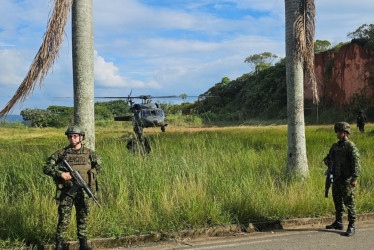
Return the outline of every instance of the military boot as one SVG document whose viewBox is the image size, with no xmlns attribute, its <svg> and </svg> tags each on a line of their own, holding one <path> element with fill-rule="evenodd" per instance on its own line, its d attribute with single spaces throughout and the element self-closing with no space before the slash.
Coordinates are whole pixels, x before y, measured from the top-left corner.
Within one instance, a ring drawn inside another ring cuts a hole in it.
<svg viewBox="0 0 374 250">
<path fill-rule="evenodd" d="M 63 238 L 57 237 L 56 240 L 56 245 L 55 249 L 58 250 L 63 250 L 64 248 L 64 242 Z"/>
<path fill-rule="evenodd" d="M 80 247 L 79 250 L 92 250 L 92 248 L 90 248 L 87 244 L 87 239 L 85 238 L 79 238 Z"/>
<path fill-rule="evenodd" d="M 331 225 L 327 225 L 326 228 L 326 229 L 330 229 L 343 230 L 343 225 L 342 221 L 338 220 L 335 220 Z"/>
<path fill-rule="evenodd" d="M 348 237 L 353 236 L 355 233 L 355 227 L 353 223 L 349 223 L 347 230 L 345 235 Z"/>
</svg>

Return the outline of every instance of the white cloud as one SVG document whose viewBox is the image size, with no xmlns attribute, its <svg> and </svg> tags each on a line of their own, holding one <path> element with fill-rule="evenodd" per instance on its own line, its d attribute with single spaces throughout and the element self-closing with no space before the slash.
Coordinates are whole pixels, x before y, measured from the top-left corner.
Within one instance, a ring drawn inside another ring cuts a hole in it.
<svg viewBox="0 0 374 250">
<path fill-rule="evenodd" d="M 0 86 L 4 86 L 8 85 L 13 86 L 17 86 L 22 82 L 23 78 L 21 74 L 25 62 L 21 59 L 22 57 L 19 51 L 4 49 L 5 50 L 0 50 L 0 62 L 4 62 L 1 64 L 0 71 Z"/>
<path fill-rule="evenodd" d="M 171 1 L 113 0 L 107 1 L 93 0 L 94 32 L 96 54 L 95 59 L 95 91 L 97 95 L 115 95 L 119 93 L 126 96 L 133 88 L 137 94 L 170 95 L 185 93 L 198 96 L 226 76 L 232 80 L 251 70 L 244 60 L 247 56 L 267 51 L 284 57 L 284 0 L 205 0 Z M 17 1 L 13 0 L 0 0 L 0 60 L 2 64 L 0 71 L 0 84 L 2 95 L 14 92 L 25 75 L 41 43 L 50 9 L 50 0 Z M 373 23 L 372 12 L 374 5 L 373 0 L 362 0 L 355 2 L 344 0 L 316 0 L 317 16 L 316 39 L 328 40 L 333 43 L 347 40 L 345 35 L 365 23 Z M 33 107 L 37 105 L 60 104 L 50 97 L 72 95 L 71 30 L 69 21 L 66 31 L 66 38 L 59 57 L 45 81 L 42 89 L 35 89 L 35 93 L 24 103 Z"/>
<path fill-rule="evenodd" d="M 95 51 L 95 82 L 101 87 L 105 87 L 109 88 L 113 87 L 124 88 L 144 88 L 145 84 L 141 81 L 137 80 L 127 79 L 123 77 L 119 74 L 119 67 L 115 66 L 113 62 L 106 62 L 102 56 L 99 56 L 97 51 Z"/>
<path fill-rule="evenodd" d="M 96 50 L 95 52 L 95 79 L 98 84 L 103 86 L 112 87 L 126 87 L 127 85 L 124 79 L 119 75 L 118 74 L 119 69 L 112 63 L 114 62 L 106 62 L 103 57 L 99 56 Z"/>
</svg>

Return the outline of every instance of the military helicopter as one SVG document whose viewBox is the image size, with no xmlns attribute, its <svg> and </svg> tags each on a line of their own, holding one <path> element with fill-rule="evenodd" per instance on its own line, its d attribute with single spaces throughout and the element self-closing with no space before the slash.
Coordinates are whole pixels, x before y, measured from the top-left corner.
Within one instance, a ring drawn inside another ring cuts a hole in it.
<svg viewBox="0 0 374 250">
<path fill-rule="evenodd" d="M 148 153 L 151 151 L 148 139 L 143 136 L 143 129 L 146 128 L 156 127 L 160 127 L 162 132 L 166 131 L 166 126 L 168 125 L 165 121 L 165 114 L 164 112 L 158 103 L 152 103 L 152 99 L 167 98 L 179 98 L 175 95 L 169 96 L 153 96 L 149 95 L 131 96 L 131 92 L 130 95 L 126 97 L 94 97 L 97 99 L 103 98 L 108 99 L 127 99 L 127 101 L 130 105 L 130 109 L 131 115 L 114 117 L 114 121 L 132 121 L 133 125 L 133 130 L 136 135 L 136 140 L 130 140 L 126 147 L 130 150 L 134 150 L 140 142 L 142 150 Z M 134 99 L 141 99 L 141 103 L 135 103 Z"/>
<path fill-rule="evenodd" d="M 158 103 L 152 103 L 151 100 L 155 98 L 175 98 L 178 96 L 163 96 L 153 97 L 149 95 L 139 95 L 141 96 L 131 97 L 132 96 L 121 98 L 124 99 L 128 99 L 128 103 L 130 103 L 130 112 L 133 114 L 129 116 L 122 116 L 113 118 L 116 121 L 133 121 L 134 131 L 137 135 L 141 135 L 143 131 L 143 128 L 160 127 L 162 132 L 165 132 L 165 128 L 168 124 L 165 121 L 165 114 Z M 132 99 L 140 99 L 143 101 L 140 103 L 135 103 Z M 118 97 L 119 99 L 122 97 Z"/>
</svg>

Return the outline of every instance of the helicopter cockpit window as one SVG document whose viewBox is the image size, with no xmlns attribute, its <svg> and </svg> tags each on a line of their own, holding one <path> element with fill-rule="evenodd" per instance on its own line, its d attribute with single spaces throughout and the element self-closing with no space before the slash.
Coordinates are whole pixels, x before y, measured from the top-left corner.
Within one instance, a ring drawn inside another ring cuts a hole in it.
<svg viewBox="0 0 374 250">
<path fill-rule="evenodd" d="M 162 110 L 160 109 L 157 109 L 153 110 L 142 110 L 142 117 L 153 116 L 162 116 L 164 115 Z"/>
<path fill-rule="evenodd" d="M 151 115 L 151 111 L 149 110 L 142 110 L 142 116 L 145 117 L 150 116 Z"/>
</svg>

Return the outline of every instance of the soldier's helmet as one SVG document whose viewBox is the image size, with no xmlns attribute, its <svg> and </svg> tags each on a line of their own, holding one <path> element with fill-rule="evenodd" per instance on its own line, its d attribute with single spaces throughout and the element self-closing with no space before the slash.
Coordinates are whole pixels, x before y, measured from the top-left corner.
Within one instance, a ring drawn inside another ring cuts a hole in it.
<svg viewBox="0 0 374 250">
<path fill-rule="evenodd" d="M 363 110 L 359 110 L 360 115 L 362 112 L 363 114 Z"/>
<path fill-rule="evenodd" d="M 81 127 L 77 126 L 70 126 L 70 128 L 69 126 L 65 132 L 65 135 L 72 134 L 78 134 L 84 136 L 85 136 L 85 132 Z"/>
<path fill-rule="evenodd" d="M 335 124 L 334 128 L 335 132 L 345 132 L 349 134 L 351 133 L 351 130 L 350 125 L 346 122 L 339 122 Z"/>
</svg>

